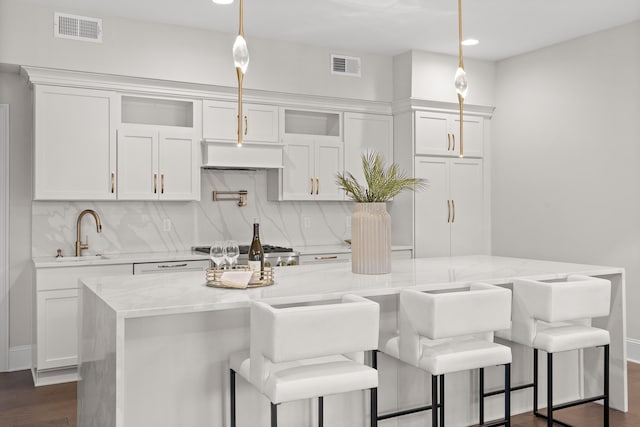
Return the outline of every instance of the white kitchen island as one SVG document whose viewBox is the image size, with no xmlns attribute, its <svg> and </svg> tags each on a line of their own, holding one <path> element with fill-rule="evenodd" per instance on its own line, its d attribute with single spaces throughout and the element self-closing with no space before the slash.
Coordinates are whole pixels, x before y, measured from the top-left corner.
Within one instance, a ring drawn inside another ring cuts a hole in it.
<svg viewBox="0 0 640 427">
<path fill-rule="evenodd" d="M 381 329 L 392 332 L 396 326 L 397 293 L 404 288 L 427 290 L 459 288 L 472 281 L 509 286 L 515 277 L 545 280 L 561 279 L 570 274 L 582 274 L 606 278 L 612 281 L 611 315 L 593 322 L 611 332 L 611 407 L 627 411 L 625 298 L 624 269 L 620 268 L 487 256 L 454 257 L 394 260 L 391 275 L 352 275 L 350 264 L 299 266 L 276 269 L 274 286 L 245 290 L 229 290 L 206 287 L 203 272 L 83 279 L 81 298 L 80 379 L 78 386 L 78 424 L 82 427 L 97 426 L 138 427 L 151 426 L 228 426 L 228 353 L 249 347 L 249 300 L 259 300 L 274 304 L 314 303 L 335 300 L 347 292 L 373 298 L 381 304 Z M 430 402 L 425 373 L 380 356 L 379 410 L 383 412 Z M 601 349 L 562 353 L 554 360 L 558 401 L 599 393 L 601 386 Z M 447 422 L 451 425 L 469 425 L 477 422 L 477 373 L 451 374 L 447 381 Z M 325 398 L 325 425 L 351 427 L 368 425 L 368 398 L 366 393 L 357 392 Z M 238 381 L 238 426 L 268 426 L 269 402 L 250 386 Z M 282 405 L 278 425 L 295 427 L 316 425 L 316 401 L 301 401 Z M 512 383 L 517 384 L 531 381 L 531 350 L 512 343 L 513 354 Z M 423 426 L 429 424 L 427 412 L 381 422 L 381 426 Z M 513 413 L 531 410 L 531 390 L 515 392 L 512 398 Z M 501 397 L 486 401 L 488 418 L 501 416 Z M 500 386 L 501 369 L 487 371 L 486 388 Z M 541 381 L 541 403 L 546 401 L 542 393 L 546 386 Z"/>
</svg>

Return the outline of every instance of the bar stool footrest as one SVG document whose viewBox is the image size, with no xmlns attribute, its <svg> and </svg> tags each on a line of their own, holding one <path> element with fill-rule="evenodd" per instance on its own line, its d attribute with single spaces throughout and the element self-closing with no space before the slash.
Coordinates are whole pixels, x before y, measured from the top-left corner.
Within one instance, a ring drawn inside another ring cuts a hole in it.
<svg viewBox="0 0 640 427">
<path fill-rule="evenodd" d="M 506 426 L 510 425 L 508 421 L 504 419 L 498 419 L 500 420 L 495 420 L 487 423 L 481 424 L 480 423 L 479 427 L 489 427 L 502 426 Z"/>
<path fill-rule="evenodd" d="M 515 386 L 510 387 L 511 392 L 519 390 L 521 390 L 534 387 L 534 383 L 528 383 L 530 384 L 526 384 Z M 496 390 L 483 393 L 483 397 L 489 397 L 497 395 L 504 394 L 505 390 L 503 389 L 498 389 L 500 390 Z"/>
<path fill-rule="evenodd" d="M 432 410 L 433 405 L 428 405 L 409 409 L 403 410 L 395 412 L 378 415 L 377 420 L 379 421 L 397 417 L 412 414 L 429 410 Z M 436 405 L 436 408 L 438 408 L 442 405 Z"/>
</svg>

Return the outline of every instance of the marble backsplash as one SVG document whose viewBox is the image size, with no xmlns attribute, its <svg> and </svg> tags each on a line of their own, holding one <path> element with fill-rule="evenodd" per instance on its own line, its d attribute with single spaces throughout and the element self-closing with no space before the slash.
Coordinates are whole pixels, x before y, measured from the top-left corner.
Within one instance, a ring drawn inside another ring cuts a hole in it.
<svg viewBox="0 0 640 427">
<path fill-rule="evenodd" d="M 250 244 L 253 218 L 259 218 L 262 243 L 267 244 L 287 245 L 291 247 L 338 244 L 351 236 L 351 229 L 347 226 L 353 207 L 351 202 L 272 202 L 267 200 L 266 170 L 247 171 L 202 170 L 201 202 L 139 202 L 119 201 L 97 202 L 32 202 L 32 253 L 34 257 L 56 255 L 56 248 L 61 248 L 64 255 L 73 255 L 76 236 L 76 216 L 84 209 L 93 209 L 100 215 L 103 226 L 102 233 L 98 234 L 92 217 L 86 215 L 82 225 L 83 242 L 88 237 L 89 248 L 84 254 L 189 250 L 192 245 L 207 244 L 214 240 L 235 239 L 241 244 Z M 212 190 L 233 191 L 242 189 L 248 190 L 248 206 L 240 207 L 234 202 L 212 202 Z"/>
</svg>

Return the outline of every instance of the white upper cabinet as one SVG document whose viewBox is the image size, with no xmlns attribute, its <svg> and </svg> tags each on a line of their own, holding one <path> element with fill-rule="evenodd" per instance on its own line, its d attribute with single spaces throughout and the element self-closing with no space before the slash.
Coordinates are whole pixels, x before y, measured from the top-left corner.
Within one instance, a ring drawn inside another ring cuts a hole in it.
<svg viewBox="0 0 640 427">
<path fill-rule="evenodd" d="M 340 143 L 324 142 L 317 142 L 315 154 L 315 190 L 316 200 L 345 200 L 345 191 L 341 189 L 336 182 L 336 175 L 343 172 L 344 167 L 343 160 L 344 156 L 343 151 L 343 145 Z"/>
<path fill-rule="evenodd" d="M 200 200 L 199 182 L 200 158 L 201 104 L 198 100 L 137 96 L 106 91 L 35 85 L 34 200 Z"/>
<path fill-rule="evenodd" d="M 415 111 L 415 155 L 460 156 L 459 114 L 455 114 L 424 111 Z M 464 114 L 464 136 L 464 157 L 483 157 L 484 121 L 483 117 Z"/>
<path fill-rule="evenodd" d="M 361 159 L 362 154 L 375 151 L 381 153 L 387 165 L 393 163 L 393 117 L 375 114 L 350 113 L 348 112 L 344 114 L 344 160 L 345 164 L 344 171 L 352 173 L 360 183 L 364 182 Z"/>
<path fill-rule="evenodd" d="M 115 200 L 116 129 L 120 108 L 118 96 L 115 92 L 40 85 L 34 85 L 34 200 Z"/>
<path fill-rule="evenodd" d="M 271 170 L 268 174 L 268 196 L 270 200 L 345 200 L 344 191 L 340 189 L 336 183 L 336 174 L 344 172 L 344 144 L 342 140 L 342 113 L 321 111 L 283 109 L 281 113 L 281 127 L 284 131 L 282 138 L 284 145 L 284 153 L 283 166 L 282 170 Z"/>
<path fill-rule="evenodd" d="M 226 101 L 208 101 L 203 101 L 203 138 L 207 140 L 228 141 L 237 141 L 237 103 Z M 270 105 L 252 104 L 243 104 L 243 141 L 250 142 L 277 142 L 279 134 L 278 129 L 278 107 Z"/>
<path fill-rule="evenodd" d="M 284 166 L 282 180 L 282 200 L 313 200 L 315 196 L 315 143 L 311 141 L 301 141 L 287 144 L 284 150 Z"/>
<path fill-rule="evenodd" d="M 152 130 L 129 129 L 118 129 L 118 173 L 117 192 L 119 200 L 153 200 L 158 198 L 158 133 Z"/>
<path fill-rule="evenodd" d="M 117 194 L 119 200 L 200 200 L 198 142 L 190 131 L 177 129 L 158 131 L 146 129 L 124 127 L 118 130 L 118 177 Z"/>
<path fill-rule="evenodd" d="M 160 177 L 160 183 L 159 200 L 200 200 L 200 169 L 199 144 L 192 134 L 176 131 L 164 131 L 159 134 L 158 170 Z"/>
<path fill-rule="evenodd" d="M 304 140 L 285 144 L 284 169 L 280 172 L 282 191 L 280 200 L 344 200 L 344 193 L 336 183 L 336 174 L 343 170 L 343 147 L 340 142 Z"/>
</svg>

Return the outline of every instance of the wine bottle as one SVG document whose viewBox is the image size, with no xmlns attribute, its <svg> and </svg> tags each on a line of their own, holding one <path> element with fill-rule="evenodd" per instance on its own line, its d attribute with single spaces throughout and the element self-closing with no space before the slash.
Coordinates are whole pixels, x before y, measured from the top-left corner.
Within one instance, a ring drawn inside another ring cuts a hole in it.
<svg viewBox="0 0 640 427">
<path fill-rule="evenodd" d="M 248 263 L 251 270 L 256 271 L 260 271 L 264 270 L 264 254 L 259 235 L 259 224 L 257 219 L 254 219 L 253 230 L 253 236 L 248 255 Z M 262 279 L 262 274 L 260 274 L 260 279 Z"/>
</svg>

